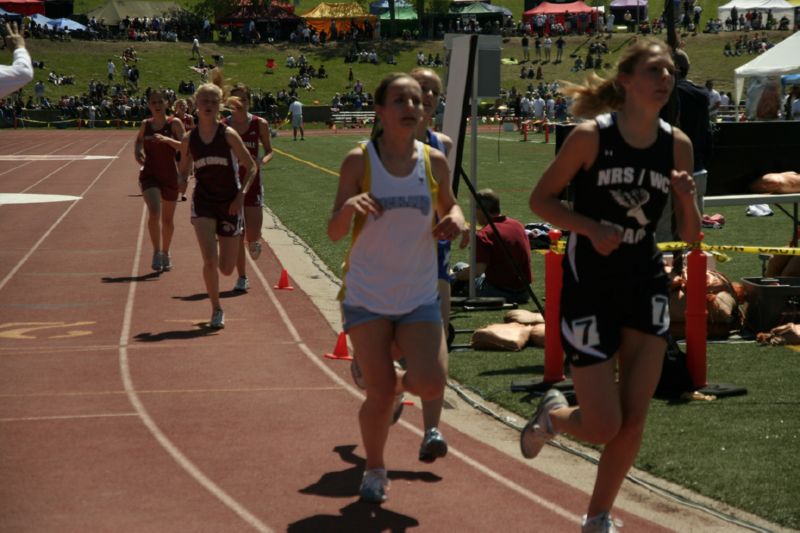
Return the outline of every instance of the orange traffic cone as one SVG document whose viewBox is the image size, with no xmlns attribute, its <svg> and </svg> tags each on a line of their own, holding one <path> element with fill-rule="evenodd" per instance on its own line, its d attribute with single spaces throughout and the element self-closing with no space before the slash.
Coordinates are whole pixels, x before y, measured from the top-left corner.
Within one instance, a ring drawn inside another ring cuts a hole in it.
<svg viewBox="0 0 800 533">
<path fill-rule="evenodd" d="M 340 332 L 333 353 L 328 353 L 324 354 L 325 359 L 326 358 L 338 360 L 351 360 L 353 359 L 348 350 L 346 338 L 346 334 L 344 332 Z"/>
<path fill-rule="evenodd" d="M 282 271 L 277 285 L 273 287 L 277 289 L 288 290 L 292 290 L 295 288 L 289 285 L 288 277 L 288 273 L 286 269 L 283 269 Z"/>
</svg>

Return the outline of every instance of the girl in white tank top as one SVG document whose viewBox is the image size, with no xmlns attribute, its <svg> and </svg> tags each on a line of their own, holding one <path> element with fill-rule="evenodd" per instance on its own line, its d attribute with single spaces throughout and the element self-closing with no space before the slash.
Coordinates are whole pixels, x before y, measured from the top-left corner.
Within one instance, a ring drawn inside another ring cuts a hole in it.
<svg viewBox="0 0 800 533">
<path fill-rule="evenodd" d="M 379 503 L 385 500 L 388 485 L 383 454 L 389 428 L 394 398 L 407 390 L 426 401 L 442 397 L 446 379 L 445 344 L 437 300 L 436 239 L 454 239 L 464 231 L 464 217 L 452 193 L 449 169 L 444 154 L 415 141 L 415 132 L 423 114 L 421 90 L 418 82 L 406 74 L 392 74 L 383 79 L 375 92 L 375 111 L 384 129 L 368 143 L 349 152 L 342 164 L 338 189 L 328 227 L 328 236 L 335 242 L 349 233 L 353 222 L 353 240 L 346 260 L 344 283 L 341 294 L 346 331 L 350 336 L 366 388 L 366 399 L 358 414 L 366 456 L 366 469 L 360 490 L 362 500 Z M 393 343 L 405 354 L 407 371 L 398 373 L 394 367 L 391 352 Z M 440 223 L 433 225 L 434 208 L 439 216 Z"/>
</svg>

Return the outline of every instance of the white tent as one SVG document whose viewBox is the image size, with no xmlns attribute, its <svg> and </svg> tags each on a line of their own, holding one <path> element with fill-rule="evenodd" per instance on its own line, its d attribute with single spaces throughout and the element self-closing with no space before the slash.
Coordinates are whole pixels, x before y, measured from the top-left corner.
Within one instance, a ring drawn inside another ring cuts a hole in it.
<svg viewBox="0 0 800 533">
<path fill-rule="evenodd" d="M 766 16 L 766 11 L 772 11 L 772 14 L 776 21 L 785 15 L 790 21 L 794 20 L 794 6 L 785 0 L 733 0 L 718 7 L 718 18 L 724 22 L 730 15 L 731 9 L 735 6 L 739 15 L 743 15 L 748 11 L 763 11 Z"/>
<path fill-rule="evenodd" d="M 739 102 L 742 94 L 745 78 L 752 77 L 781 76 L 780 75 L 800 72 L 800 31 L 798 31 L 751 61 L 734 70 L 735 94 L 735 102 Z"/>
</svg>

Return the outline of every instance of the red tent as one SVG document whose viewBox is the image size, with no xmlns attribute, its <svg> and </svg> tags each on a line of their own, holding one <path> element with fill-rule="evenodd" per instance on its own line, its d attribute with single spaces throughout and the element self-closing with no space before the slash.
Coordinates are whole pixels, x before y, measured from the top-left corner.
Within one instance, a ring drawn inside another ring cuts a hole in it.
<svg viewBox="0 0 800 533">
<path fill-rule="evenodd" d="M 578 1 L 566 3 L 552 3 L 545 1 L 540 4 L 536 7 L 523 13 L 523 21 L 528 22 L 533 26 L 533 18 L 537 15 L 542 14 L 549 18 L 550 14 L 555 17 L 556 22 L 563 24 L 564 20 L 565 14 L 579 14 L 583 13 L 589 15 L 592 21 L 596 21 L 597 13 L 597 9 L 589 6 L 582 1 Z"/>
<path fill-rule="evenodd" d="M 41 0 L 0 0 L 0 8 L 10 12 L 25 15 L 41 14 L 44 15 L 45 11 L 44 2 Z"/>
</svg>

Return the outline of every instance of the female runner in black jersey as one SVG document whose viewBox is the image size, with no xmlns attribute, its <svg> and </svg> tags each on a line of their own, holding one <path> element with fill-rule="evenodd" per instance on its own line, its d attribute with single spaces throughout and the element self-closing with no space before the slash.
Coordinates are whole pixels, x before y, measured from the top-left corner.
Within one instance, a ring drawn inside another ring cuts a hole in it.
<svg viewBox="0 0 800 533">
<path fill-rule="evenodd" d="M 672 196 L 679 236 L 689 243 L 698 239 L 701 219 L 695 201 L 692 144 L 684 133 L 659 119 L 659 114 L 675 85 L 675 69 L 668 46 L 663 41 L 640 39 L 622 54 L 615 77 L 605 80 L 591 74 L 585 85 L 565 88 L 574 98 L 573 115 L 595 119 L 576 126 L 530 195 L 530 208 L 544 219 L 571 232 L 564 260 L 563 288 L 561 298 L 561 334 L 579 404 L 570 408 L 561 393 L 550 389 L 520 436 L 523 456 L 536 457 L 546 441 L 563 431 L 588 442 L 604 445 L 596 480 L 582 531 L 617 531 L 609 514 L 622 483 L 639 450 L 649 403 L 660 377 L 669 323 L 667 279 L 653 233 L 668 197 Z M 561 203 L 559 195 L 569 183 L 575 193 L 572 211 Z"/>
<path fill-rule="evenodd" d="M 224 327 L 224 314 L 220 304 L 218 271 L 225 275 L 230 275 L 236 266 L 244 223 L 244 200 L 256 174 L 256 165 L 238 133 L 232 128 L 220 123 L 219 115 L 224 95 L 221 72 L 215 68 L 215 83 L 205 83 L 198 88 L 195 94 L 198 116 L 197 127 L 183 137 L 181 148 L 180 172 L 183 179 L 187 179 L 193 168 L 196 182 L 193 194 L 191 209 L 192 222 L 203 259 L 203 276 L 212 309 L 212 317 L 208 326 L 217 330 Z M 243 166 L 246 170 L 240 179 L 239 165 Z"/>
</svg>

